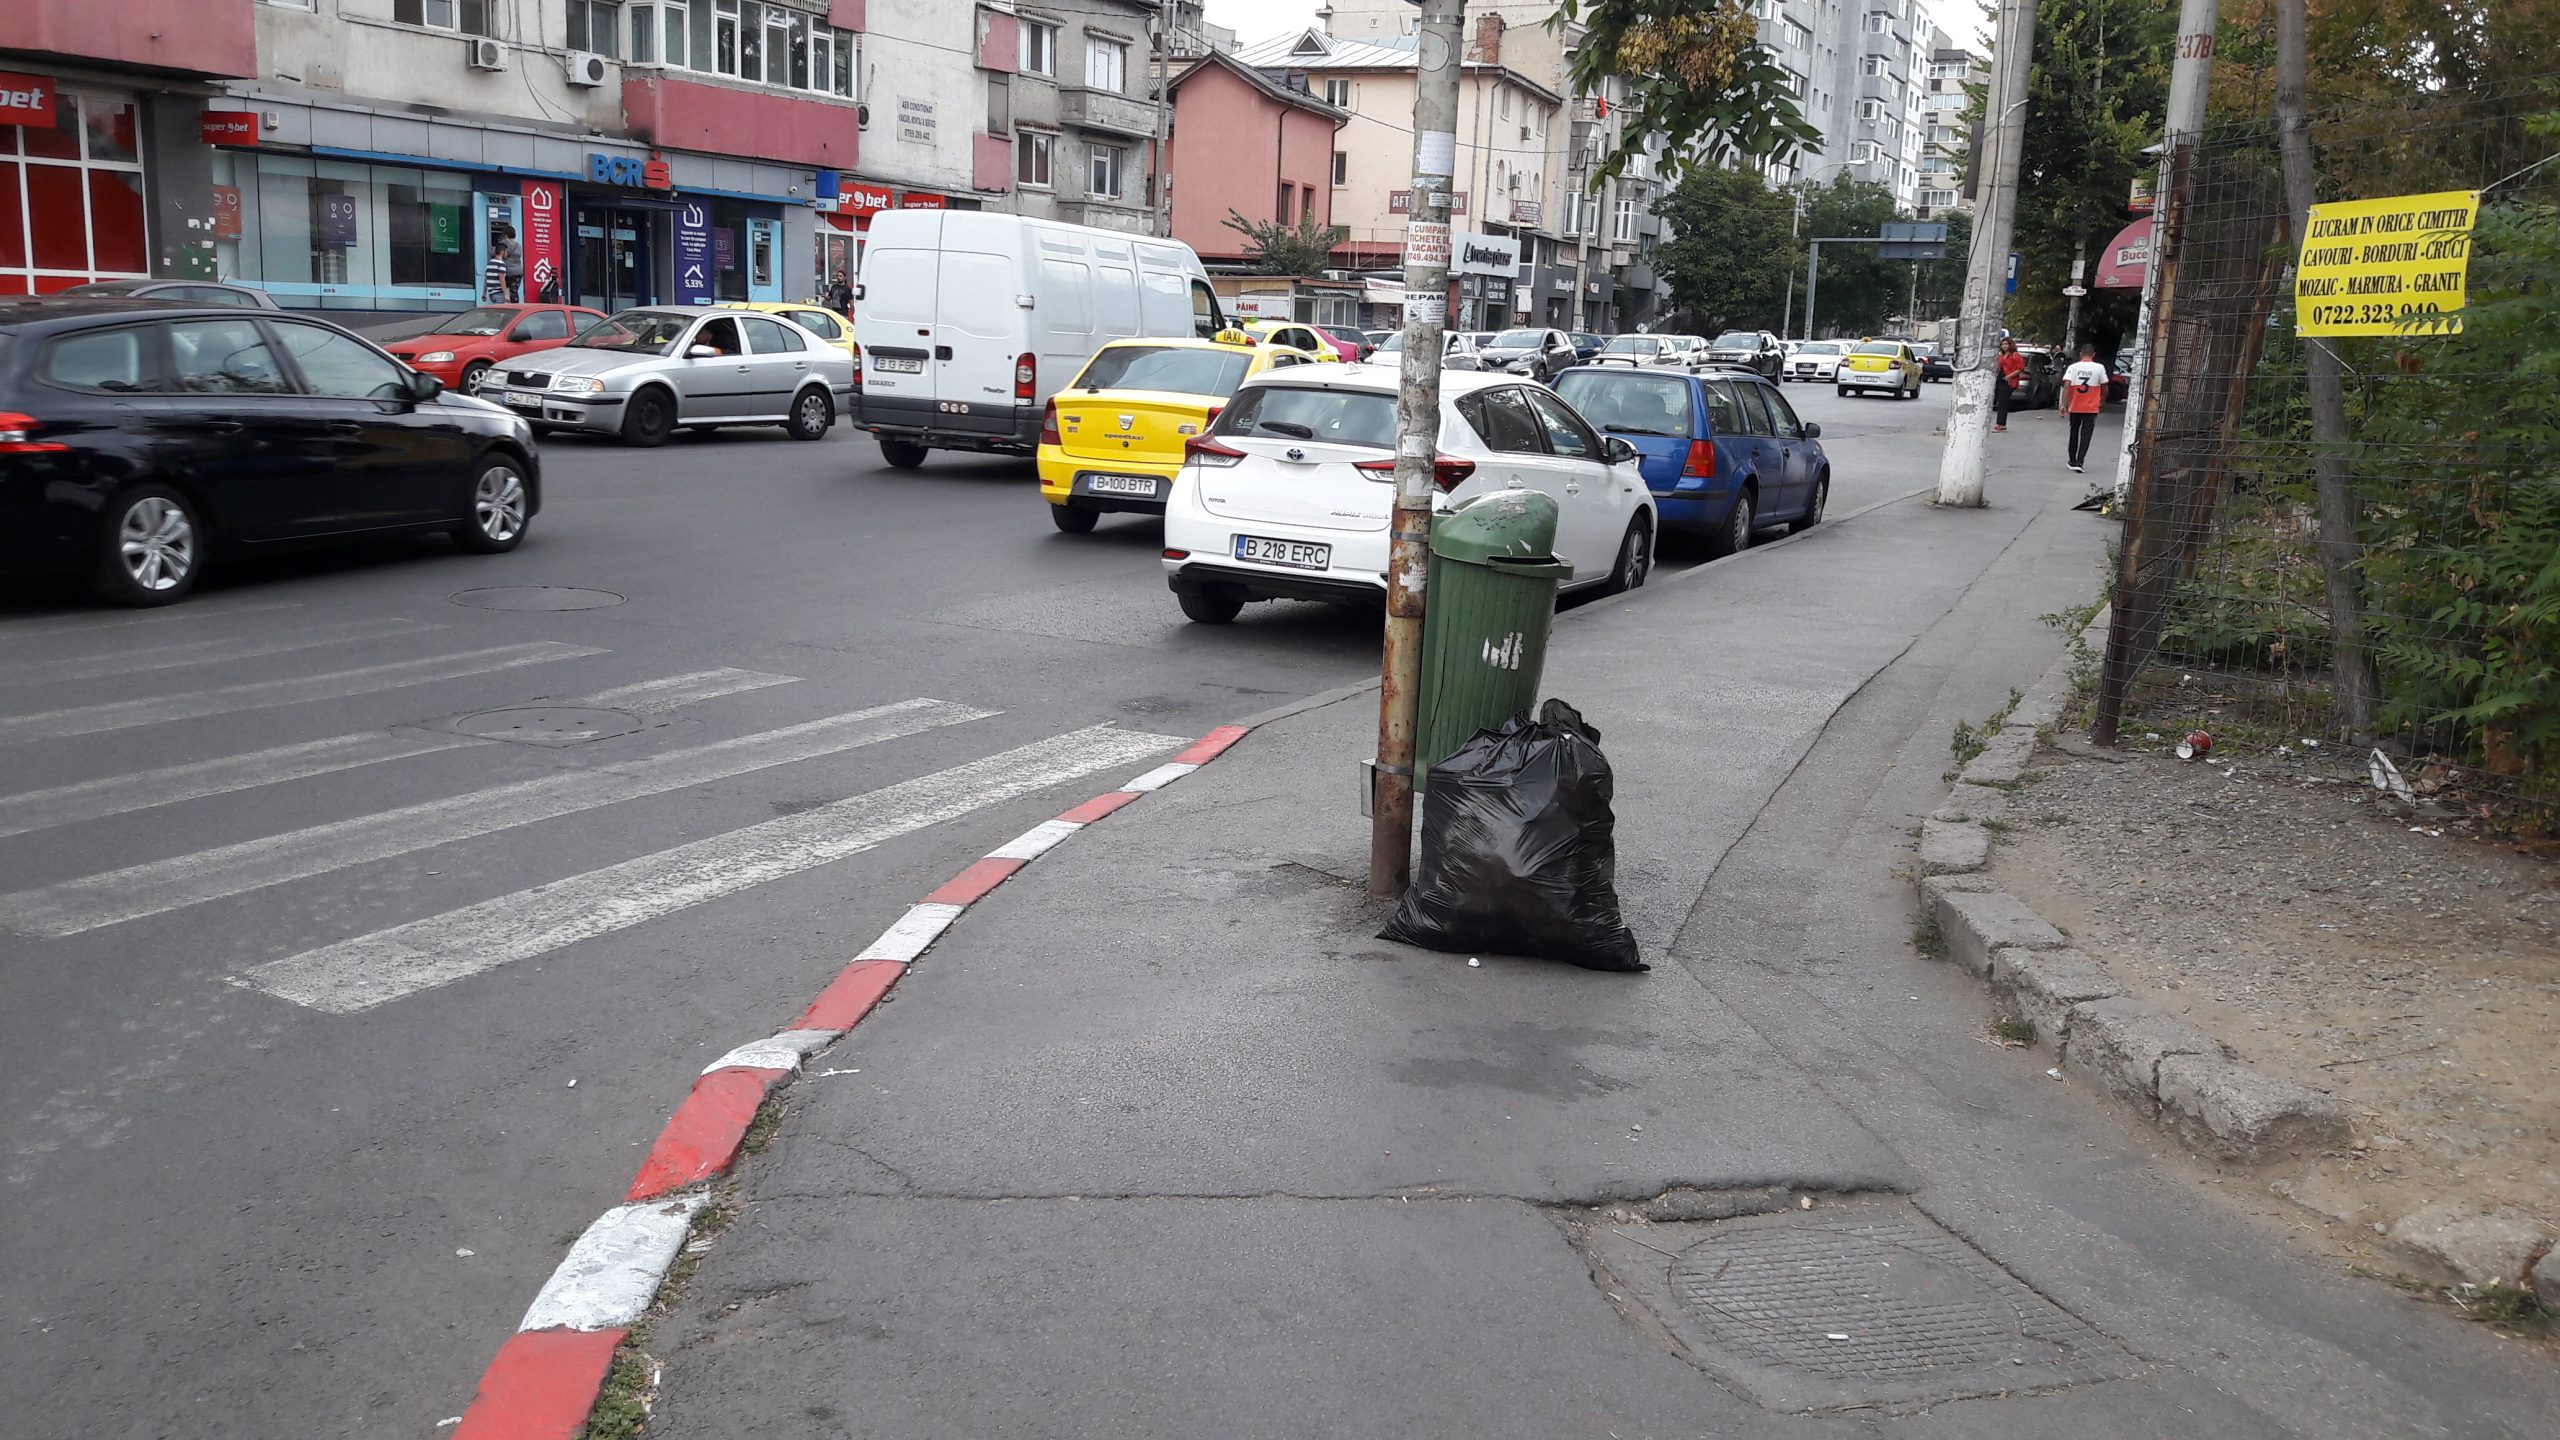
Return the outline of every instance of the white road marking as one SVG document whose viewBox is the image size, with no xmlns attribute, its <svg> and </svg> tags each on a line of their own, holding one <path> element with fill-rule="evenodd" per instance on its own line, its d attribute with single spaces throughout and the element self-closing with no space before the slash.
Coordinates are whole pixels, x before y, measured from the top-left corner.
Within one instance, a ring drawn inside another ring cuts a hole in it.
<svg viewBox="0 0 2560 1440">
<path fill-rule="evenodd" d="M 797 1072 L 807 1056 L 825 1048 L 839 1038 L 836 1031 L 818 1029 L 802 1029 L 782 1032 L 739 1046 L 703 1069 L 704 1076 L 724 1068 L 757 1068 Z"/>
<path fill-rule="evenodd" d="M 0 897 L 0 925 L 22 934 L 56 938 L 629 800 L 649 797 L 982 718 L 997 712 L 928 699 L 916 699 L 589 770 L 558 771 L 513 783 L 137 865 Z"/>
<path fill-rule="evenodd" d="M 210 622 L 241 615 L 304 608 L 304 602 L 274 601 L 225 607 L 200 601 L 174 609 L 156 610 L 139 614 L 125 613 L 106 615 L 85 614 L 52 619 L 9 622 L 4 628 L 10 635 L 40 638 L 55 635 L 81 635 L 95 632 L 191 621 Z"/>
<path fill-rule="evenodd" d="M 965 907 L 955 904 L 927 902 L 914 905 L 858 956 L 857 960 L 891 960 L 912 964 L 959 916 Z"/>
<path fill-rule="evenodd" d="M 438 751 L 492 743 L 475 737 L 432 733 L 364 732 L 205 761 L 107 777 L 0 798 L 0 837 L 365 766 Z"/>
<path fill-rule="evenodd" d="M 261 965 L 236 982 L 309 1008 L 349 1015 L 509 963 L 656 919 L 754 886 L 828 864 L 962 815 L 1179 747 L 1183 739 L 1100 726 L 1074 732 L 792 815 Z"/>
<path fill-rule="evenodd" d="M 659 1284 L 686 1239 L 694 1213 L 708 1198 L 707 1192 L 697 1192 L 620 1206 L 604 1213 L 584 1231 L 538 1293 L 519 1325 L 519 1331 L 558 1329 L 596 1332 L 634 1323 L 652 1304 Z"/>
<path fill-rule="evenodd" d="M 621 710 L 634 715 L 651 716 L 667 713 L 692 703 L 799 681 L 800 677 L 738 669 L 722 668 L 637 683 L 562 703 Z"/>
<path fill-rule="evenodd" d="M 551 642 L 534 642 L 357 668 L 274 681 L 246 683 L 46 712 L 0 717 L 0 743 L 75 736 L 215 715 L 336 699 L 537 664 L 608 653 L 599 648 Z"/>
<path fill-rule="evenodd" d="M 443 630 L 443 625 L 398 618 L 343 622 L 276 633 L 251 633 L 224 638 L 97 652 L 57 660 L 13 665 L 0 672 L 0 683 L 19 684 L 54 683 L 259 657 L 372 639 L 384 639 Z"/>
<path fill-rule="evenodd" d="M 1193 764 L 1175 762 L 1161 766 L 1135 778 L 1120 787 L 1124 792 L 1152 793 L 1200 768 Z"/>
<path fill-rule="evenodd" d="M 992 851 L 984 858 L 995 859 L 1012 859 L 1027 862 L 1035 860 L 1084 827 L 1082 822 L 1054 819 L 1039 825 Z"/>
</svg>

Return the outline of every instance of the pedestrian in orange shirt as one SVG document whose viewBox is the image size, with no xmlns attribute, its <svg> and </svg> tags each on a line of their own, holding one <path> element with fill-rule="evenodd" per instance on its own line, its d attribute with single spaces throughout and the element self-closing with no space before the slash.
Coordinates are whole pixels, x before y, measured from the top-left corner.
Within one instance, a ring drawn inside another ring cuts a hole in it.
<svg viewBox="0 0 2560 1440">
<path fill-rule="evenodd" d="M 2108 384 L 2107 371 L 2094 360 L 2094 345 L 2082 345 L 2078 361 L 2067 368 L 2062 378 L 2061 403 L 2069 419 L 2068 462 L 2072 472 L 2082 473 Z"/>
<path fill-rule="evenodd" d="M 1994 431 L 2005 431 L 2008 414 L 2026 367 L 2024 356 L 2018 352 L 2015 341 L 2005 338 L 2001 342 L 1995 370 L 1994 408 L 1995 414 Z"/>
</svg>

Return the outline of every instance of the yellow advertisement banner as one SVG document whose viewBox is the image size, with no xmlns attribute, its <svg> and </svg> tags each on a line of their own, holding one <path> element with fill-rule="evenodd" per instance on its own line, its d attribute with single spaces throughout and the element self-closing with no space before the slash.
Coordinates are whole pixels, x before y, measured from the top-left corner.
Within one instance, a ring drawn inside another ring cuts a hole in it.
<svg viewBox="0 0 2560 1440">
<path fill-rule="evenodd" d="M 2296 269 L 2297 326 L 2301 335 L 2322 337 L 2448 335 L 2461 333 L 2471 232 L 2479 209 L 2479 191 L 2451 191 L 2314 205 L 2310 210 Z"/>
</svg>

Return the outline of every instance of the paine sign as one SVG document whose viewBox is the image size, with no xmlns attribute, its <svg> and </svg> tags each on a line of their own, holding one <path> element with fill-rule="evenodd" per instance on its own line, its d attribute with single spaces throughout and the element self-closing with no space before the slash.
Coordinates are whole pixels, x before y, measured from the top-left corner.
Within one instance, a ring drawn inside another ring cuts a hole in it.
<svg viewBox="0 0 2560 1440">
<path fill-rule="evenodd" d="M 2460 333 L 2466 296 L 2469 244 L 2480 201 L 2477 191 L 2452 191 L 2315 205 L 2310 210 L 2296 269 L 2297 328 L 2305 336 L 2443 335 Z"/>
</svg>

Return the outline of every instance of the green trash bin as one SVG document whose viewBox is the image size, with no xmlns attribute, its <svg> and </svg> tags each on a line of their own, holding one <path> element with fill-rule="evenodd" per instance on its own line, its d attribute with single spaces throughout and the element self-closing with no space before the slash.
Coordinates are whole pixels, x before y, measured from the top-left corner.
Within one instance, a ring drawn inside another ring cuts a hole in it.
<svg viewBox="0 0 2560 1440">
<path fill-rule="evenodd" d="M 1553 555 L 1559 508 L 1553 498 L 1535 490 L 1506 489 L 1477 497 L 1435 517 L 1430 544 L 1415 760 L 1415 787 L 1425 788 L 1429 767 L 1449 755 L 1480 729 L 1498 724 L 1533 706 L 1539 689 L 1558 587 L 1572 570 Z"/>
</svg>

